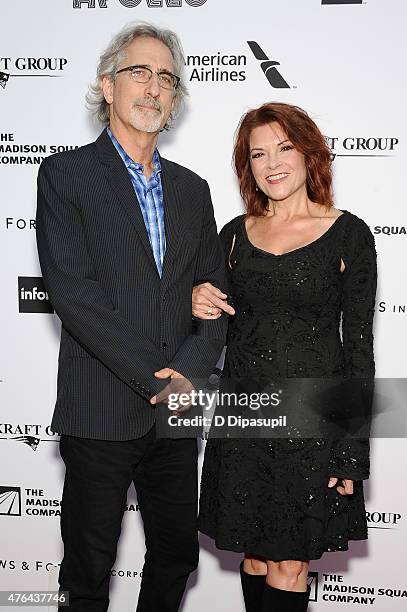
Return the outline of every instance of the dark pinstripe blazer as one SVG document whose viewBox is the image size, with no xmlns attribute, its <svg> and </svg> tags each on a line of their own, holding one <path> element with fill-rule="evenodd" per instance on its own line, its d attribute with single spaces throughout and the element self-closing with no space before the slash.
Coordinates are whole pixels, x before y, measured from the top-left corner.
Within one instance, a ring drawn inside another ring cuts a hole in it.
<svg viewBox="0 0 407 612">
<path fill-rule="evenodd" d="M 56 404 L 51 426 L 55 432 L 82 437 L 110 440 L 122 440 L 140 437 L 148 431 L 154 422 L 156 409 L 147 401 L 165 384 L 154 377 L 153 372 L 167 366 L 173 368 L 188 378 L 207 378 L 216 363 L 225 341 L 227 318 L 197 322 L 196 330 L 192 328 L 191 293 L 194 283 L 208 281 L 218 287 L 224 287 L 224 259 L 216 228 L 208 184 L 191 170 L 161 158 L 167 246 L 161 279 L 158 273 L 142 215 L 128 172 L 105 129 L 95 142 L 75 150 L 54 155 L 44 160 L 39 170 L 36 225 L 38 252 L 44 280 L 52 305 L 62 321 Z"/>
</svg>

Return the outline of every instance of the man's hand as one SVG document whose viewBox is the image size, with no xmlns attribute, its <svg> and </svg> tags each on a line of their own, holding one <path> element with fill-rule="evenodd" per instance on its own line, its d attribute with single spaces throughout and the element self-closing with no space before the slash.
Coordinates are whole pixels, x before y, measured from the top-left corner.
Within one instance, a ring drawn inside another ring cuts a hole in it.
<svg viewBox="0 0 407 612">
<path fill-rule="evenodd" d="M 164 368 L 154 373 L 155 377 L 161 379 L 171 378 L 170 383 L 161 391 L 156 395 L 150 399 L 150 403 L 154 405 L 161 402 L 167 402 L 170 394 L 190 394 L 194 389 L 194 388 L 191 382 L 178 372 L 170 368 Z M 187 410 L 191 403 L 187 405 L 180 406 L 174 414 L 177 414 Z"/>
<path fill-rule="evenodd" d="M 235 310 L 227 302 L 227 295 L 215 287 L 210 282 L 206 282 L 193 287 L 192 298 L 192 315 L 201 319 L 216 319 L 220 317 L 223 311 L 230 315 L 235 315 Z"/>
<path fill-rule="evenodd" d="M 337 486 L 337 491 L 342 495 L 349 495 L 353 494 L 354 491 L 353 486 L 353 482 L 355 481 L 348 479 L 340 479 L 343 484 L 343 486 Z M 328 485 L 329 489 L 330 488 L 334 487 L 338 482 L 338 478 L 336 477 L 330 477 Z"/>
</svg>

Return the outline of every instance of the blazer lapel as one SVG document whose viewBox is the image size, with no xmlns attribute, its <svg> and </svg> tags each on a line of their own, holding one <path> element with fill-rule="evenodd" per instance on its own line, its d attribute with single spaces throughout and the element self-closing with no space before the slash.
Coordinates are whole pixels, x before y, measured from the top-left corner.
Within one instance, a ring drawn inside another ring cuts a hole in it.
<svg viewBox="0 0 407 612">
<path fill-rule="evenodd" d="M 162 290 L 165 290 L 168 285 L 174 270 L 176 252 L 179 246 L 180 223 L 182 218 L 181 211 L 181 196 L 177 182 L 176 174 L 172 164 L 160 156 L 161 167 L 162 169 L 161 176 L 164 199 L 164 220 L 166 240 L 166 251 L 163 262 L 162 281 Z"/>
<path fill-rule="evenodd" d="M 147 256 L 159 279 L 159 277 L 151 246 L 138 200 L 135 192 L 127 169 L 105 129 L 96 141 L 96 146 L 100 160 L 104 167 L 105 175 L 111 187 L 127 214 L 130 220 L 138 234 Z"/>
</svg>

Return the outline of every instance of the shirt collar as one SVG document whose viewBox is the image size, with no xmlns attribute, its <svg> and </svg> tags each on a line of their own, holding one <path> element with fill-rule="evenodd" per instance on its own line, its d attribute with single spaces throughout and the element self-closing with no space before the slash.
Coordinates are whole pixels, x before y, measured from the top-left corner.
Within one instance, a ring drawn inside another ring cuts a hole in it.
<svg viewBox="0 0 407 612">
<path fill-rule="evenodd" d="M 111 140 L 123 161 L 127 168 L 135 169 L 137 172 L 142 174 L 144 171 L 144 165 L 134 161 L 126 152 L 111 131 L 110 127 L 107 127 L 107 132 Z M 154 168 L 152 176 L 156 177 L 161 171 L 161 166 L 160 159 L 157 148 L 155 148 L 152 160 L 153 160 Z"/>
</svg>

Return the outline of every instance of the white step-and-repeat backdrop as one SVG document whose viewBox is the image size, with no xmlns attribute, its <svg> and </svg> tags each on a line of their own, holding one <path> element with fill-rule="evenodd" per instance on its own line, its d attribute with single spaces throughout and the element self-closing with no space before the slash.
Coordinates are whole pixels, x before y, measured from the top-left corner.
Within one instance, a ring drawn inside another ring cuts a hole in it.
<svg viewBox="0 0 407 612">
<path fill-rule="evenodd" d="M 0 392 L 0 589 L 56 589 L 58 567 L 62 552 L 58 526 L 64 467 L 58 453 L 58 436 L 48 428 L 55 398 L 59 321 L 50 310 L 41 282 L 34 232 L 36 177 L 41 160 L 54 152 L 74 148 L 95 139 L 100 131 L 85 109 L 84 98 L 89 82 L 93 80 L 98 56 L 113 34 L 128 21 L 141 19 L 174 29 L 181 37 L 187 58 L 185 71 L 190 93 L 188 106 L 174 131 L 161 137 L 160 151 L 167 157 L 191 168 L 209 181 L 219 228 L 242 210 L 231 162 L 233 133 L 243 112 L 268 100 L 294 103 L 306 109 L 321 127 L 334 153 L 336 206 L 362 216 L 375 234 L 380 274 L 375 324 L 377 377 L 405 379 L 407 373 L 406 346 L 406 154 L 407 133 L 405 72 L 407 7 L 404 0 L 281 0 L 1 0 L 0 69 L 0 257 L 2 274 Z M 312 566 L 312 611 L 372 608 L 378 612 L 405 611 L 407 604 L 406 555 L 407 541 L 406 446 L 403 429 L 398 438 L 374 439 L 372 446 L 372 476 L 366 488 L 370 540 L 352 544 L 348 552 L 328 553 Z M 201 565 L 190 581 L 183 608 L 184 612 L 243 610 L 237 570 L 240 556 L 215 550 L 209 539 L 202 538 Z M 134 490 L 130 490 L 117 561 L 112 572 L 112 612 L 135 611 L 144 551 L 143 533 Z M 276 66 L 266 74 L 248 43 L 253 41 Z M 399 396 L 401 408 L 407 398 Z"/>
</svg>

